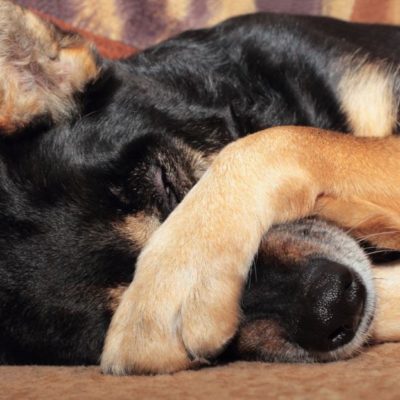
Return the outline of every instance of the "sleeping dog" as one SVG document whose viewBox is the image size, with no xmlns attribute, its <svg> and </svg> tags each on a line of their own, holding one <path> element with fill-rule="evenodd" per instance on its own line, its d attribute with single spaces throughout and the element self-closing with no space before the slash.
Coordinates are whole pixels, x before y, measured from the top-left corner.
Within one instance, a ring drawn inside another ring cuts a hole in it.
<svg viewBox="0 0 400 400">
<path fill-rule="evenodd" d="M 331 19 L 264 14 L 237 17 L 210 29 L 187 32 L 125 60 L 112 62 L 100 58 L 93 47 L 79 37 L 59 30 L 8 1 L 1 1 L 0 66 L 0 198 L 1 202 L 0 271 L 0 363 L 92 364 L 101 360 L 103 371 L 118 374 L 137 372 L 170 372 L 225 358 L 294 361 L 330 360 L 351 356 L 366 340 L 374 313 L 375 292 L 367 253 L 369 249 L 399 250 L 400 149 L 398 140 L 400 31 L 397 27 L 349 24 Z"/>
</svg>

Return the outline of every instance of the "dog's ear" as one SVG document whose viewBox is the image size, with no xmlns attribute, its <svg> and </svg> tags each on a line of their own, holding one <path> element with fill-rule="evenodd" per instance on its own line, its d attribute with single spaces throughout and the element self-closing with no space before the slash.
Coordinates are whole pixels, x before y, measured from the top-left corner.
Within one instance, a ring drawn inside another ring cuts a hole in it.
<svg viewBox="0 0 400 400">
<path fill-rule="evenodd" d="M 0 0 L 0 134 L 9 135 L 27 126 L 33 121 L 38 118 L 44 117 L 48 120 L 55 123 L 67 118 L 76 111 L 75 95 L 84 89 L 87 84 L 95 80 L 99 73 L 100 69 L 97 55 L 93 46 L 88 43 L 78 35 L 63 32 L 47 22 L 42 20 L 34 14 L 6 0 Z"/>
</svg>

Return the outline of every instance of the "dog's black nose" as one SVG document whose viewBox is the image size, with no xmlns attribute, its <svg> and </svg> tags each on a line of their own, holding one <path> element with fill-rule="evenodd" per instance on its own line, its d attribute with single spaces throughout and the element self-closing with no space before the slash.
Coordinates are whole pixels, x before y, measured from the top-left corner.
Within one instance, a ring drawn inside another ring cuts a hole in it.
<svg viewBox="0 0 400 400">
<path fill-rule="evenodd" d="M 366 290 L 359 277 L 346 266 L 324 259 L 313 259 L 310 263 L 311 270 L 305 286 L 304 301 L 299 306 L 299 321 L 294 340 L 302 347 L 311 351 L 329 351 L 334 350 L 352 340 L 360 323 L 362 317 L 366 295 Z"/>
</svg>

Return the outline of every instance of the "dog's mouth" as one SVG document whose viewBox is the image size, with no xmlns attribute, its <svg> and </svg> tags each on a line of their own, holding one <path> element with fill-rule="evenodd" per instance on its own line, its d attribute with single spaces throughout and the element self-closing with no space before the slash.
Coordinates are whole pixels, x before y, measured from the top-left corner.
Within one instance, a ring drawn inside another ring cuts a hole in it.
<svg viewBox="0 0 400 400">
<path fill-rule="evenodd" d="M 243 321 L 236 337 L 228 349 L 228 353 L 240 358 L 270 361 L 303 362 L 329 361 L 347 358 L 355 354 L 367 340 L 375 309 L 375 290 L 369 260 L 357 242 L 340 229 L 318 220 L 308 219 L 292 224 L 277 226 L 266 235 L 255 260 L 243 298 Z"/>
</svg>

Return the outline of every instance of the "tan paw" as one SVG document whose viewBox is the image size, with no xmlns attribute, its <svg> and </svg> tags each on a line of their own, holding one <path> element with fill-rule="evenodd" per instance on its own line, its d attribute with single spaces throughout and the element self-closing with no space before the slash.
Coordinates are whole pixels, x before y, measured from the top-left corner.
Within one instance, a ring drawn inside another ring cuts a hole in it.
<svg viewBox="0 0 400 400">
<path fill-rule="evenodd" d="M 214 259 L 210 265 L 201 255 L 188 258 L 171 254 L 168 250 L 163 252 L 161 259 L 158 250 L 159 241 L 153 241 L 140 259 L 134 281 L 124 294 L 111 323 L 103 352 L 101 365 L 103 372 L 116 374 L 143 373 L 169 373 L 195 366 L 214 356 L 235 333 L 237 326 L 239 313 L 238 300 L 242 283 L 240 279 L 228 279 L 218 276 L 209 276 L 203 275 L 211 264 L 218 269 L 224 261 Z"/>
<path fill-rule="evenodd" d="M 117 374 L 138 373 L 166 373 L 185 369 L 215 356 L 235 333 L 238 325 L 240 312 L 239 303 L 241 290 L 253 255 L 259 243 L 258 230 L 254 225 L 235 220 L 234 224 L 244 225 L 240 233 L 248 238 L 245 242 L 239 238 L 237 226 L 230 226 L 230 219 L 222 216 L 218 210 L 220 205 L 210 205 L 207 192 L 203 196 L 203 189 L 214 183 L 204 180 L 194 188 L 180 205 L 154 234 L 140 256 L 137 265 L 134 280 L 123 296 L 111 323 L 106 339 L 101 365 L 104 372 Z M 244 215 L 250 222 L 255 218 Z"/>
<path fill-rule="evenodd" d="M 163 373 L 177 371 L 214 357 L 236 332 L 240 316 L 239 302 L 242 288 L 254 255 L 258 248 L 262 235 L 273 221 L 273 209 L 284 209 L 287 219 L 292 209 L 295 216 L 308 210 L 310 202 L 309 192 L 305 191 L 307 179 L 300 180 L 299 168 L 261 168 L 264 157 L 257 151 L 262 135 L 252 135 L 251 139 L 244 139 L 225 148 L 202 178 L 169 217 L 153 235 L 139 257 L 133 282 L 124 294 L 110 325 L 103 352 L 101 365 L 103 371 L 116 374 L 137 373 Z M 285 195 L 290 202 L 279 201 L 267 192 L 271 187 L 280 199 Z M 293 180 L 288 179 L 288 171 L 296 171 Z M 263 161 L 270 167 L 272 162 L 269 158 Z M 287 143 L 283 142 L 282 148 L 287 151 Z"/>
</svg>

